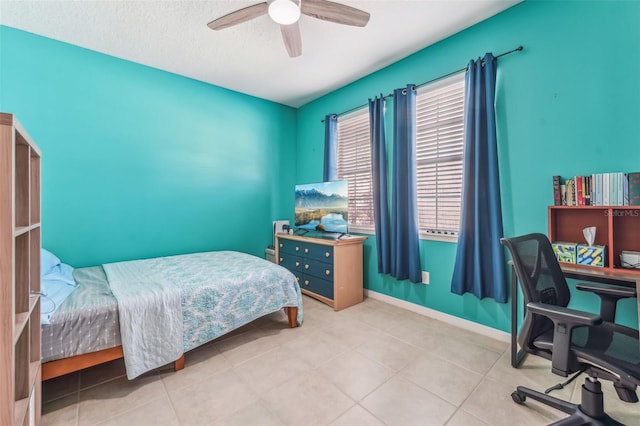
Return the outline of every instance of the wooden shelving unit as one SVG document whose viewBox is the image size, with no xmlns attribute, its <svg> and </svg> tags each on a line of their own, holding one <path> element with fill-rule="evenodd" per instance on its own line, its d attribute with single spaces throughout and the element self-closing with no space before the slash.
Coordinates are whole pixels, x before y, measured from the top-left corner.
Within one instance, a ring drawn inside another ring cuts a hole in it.
<svg viewBox="0 0 640 426">
<path fill-rule="evenodd" d="M 640 274 L 640 269 L 622 268 L 620 264 L 620 255 L 622 251 L 640 251 L 640 206 L 549 206 L 548 211 L 548 235 L 551 242 L 570 242 L 583 243 L 585 240 L 582 232 L 585 227 L 596 226 L 596 236 L 594 244 L 606 246 L 605 267 L 594 267 L 562 263 L 563 266 L 597 270 L 609 273 Z"/>
<path fill-rule="evenodd" d="M 41 152 L 13 115 L 0 112 L 0 331 L 0 425 L 14 425 L 18 426 L 39 425 L 41 416 L 41 379 L 40 295 L 41 207 L 40 203 L 41 165 Z"/>
</svg>

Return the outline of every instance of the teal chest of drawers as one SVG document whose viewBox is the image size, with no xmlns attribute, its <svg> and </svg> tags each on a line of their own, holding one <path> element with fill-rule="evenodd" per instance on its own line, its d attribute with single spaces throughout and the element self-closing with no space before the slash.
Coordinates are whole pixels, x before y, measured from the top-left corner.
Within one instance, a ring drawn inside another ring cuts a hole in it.
<svg viewBox="0 0 640 426">
<path fill-rule="evenodd" d="M 328 240 L 283 234 L 278 234 L 276 244 L 276 257 L 277 263 L 288 269 L 296 276 L 303 294 L 313 297 L 329 305 L 337 311 L 361 302 L 363 298 L 362 269 L 362 243 L 367 237 L 352 237 L 340 240 Z"/>
</svg>

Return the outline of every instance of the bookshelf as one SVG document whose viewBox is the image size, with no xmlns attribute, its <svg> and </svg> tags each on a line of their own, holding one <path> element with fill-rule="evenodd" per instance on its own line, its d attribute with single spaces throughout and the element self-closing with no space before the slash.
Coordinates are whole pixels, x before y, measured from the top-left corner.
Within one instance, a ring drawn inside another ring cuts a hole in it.
<svg viewBox="0 0 640 426">
<path fill-rule="evenodd" d="M 41 388 L 40 371 L 41 362 L 40 317 L 40 258 L 41 236 L 40 176 L 41 152 L 12 114 L 0 113 L 0 377 L 0 425 L 40 425 Z"/>
<path fill-rule="evenodd" d="M 597 267 L 565 263 L 561 263 L 561 266 L 568 266 L 578 269 L 588 269 L 607 273 L 636 274 L 640 275 L 640 269 L 622 268 L 620 264 L 620 255 L 622 251 L 635 251 L 640 252 L 640 206 L 548 206 L 548 235 L 551 242 L 565 242 L 586 243 L 582 230 L 587 227 L 596 226 L 596 236 L 594 244 L 606 246 L 605 267 Z"/>
</svg>

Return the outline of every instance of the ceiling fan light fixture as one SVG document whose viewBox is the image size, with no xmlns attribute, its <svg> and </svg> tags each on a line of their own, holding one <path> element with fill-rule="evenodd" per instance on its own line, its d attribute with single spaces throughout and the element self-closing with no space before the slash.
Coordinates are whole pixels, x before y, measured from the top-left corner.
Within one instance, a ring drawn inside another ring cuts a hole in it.
<svg viewBox="0 0 640 426">
<path fill-rule="evenodd" d="M 281 25 L 291 25 L 298 21 L 301 14 L 299 6 L 295 3 L 289 0 L 275 0 L 268 6 L 268 14 L 275 22 Z"/>
</svg>

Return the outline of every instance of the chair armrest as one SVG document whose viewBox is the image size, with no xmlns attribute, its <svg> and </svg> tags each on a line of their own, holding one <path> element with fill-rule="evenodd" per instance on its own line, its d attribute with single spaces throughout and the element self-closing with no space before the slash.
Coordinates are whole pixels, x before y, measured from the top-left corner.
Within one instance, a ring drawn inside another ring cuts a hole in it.
<svg viewBox="0 0 640 426">
<path fill-rule="evenodd" d="M 636 297 L 637 295 L 636 289 L 628 287 L 616 286 L 612 285 L 600 284 L 584 283 L 580 283 L 576 285 L 577 290 L 588 291 L 598 294 L 604 294 L 618 297 L 619 298 L 623 298 Z"/>
<path fill-rule="evenodd" d="M 580 283 L 576 285 L 576 289 L 583 291 L 588 291 L 594 293 L 600 297 L 601 301 L 600 314 L 605 322 L 615 322 L 616 306 L 618 300 L 622 298 L 629 298 L 637 296 L 636 290 L 632 288 L 602 284 Z"/>
<path fill-rule="evenodd" d="M 552 372 L 561 376 L 566 377 L 571 373 L 577 369 L 574 359 L 570 357 L 571 353 L 571 340 L 572 330 L 577 327 L 584 326 L 588 327 L 600 324 L 604 321 L 600 315 L 568 308 L 537 302 L 531 302 L 526 305 L 528 310 L 535 314 L 542 315 L 550 319 L 554 324 L 554 328 L 552 358 Z"/>
<path fill-rule="evenodd" d="M 590 326 L 602 323 L 602 319 L 600 315 L 578 310 L 543 303 L 537 302 L 532 302 L 527 304 L 527 307 L 531 312 L 545 316 L 552 320 L 554 323 L 565 324 L 572 328 L 583 325 Z"/>
</svg>

